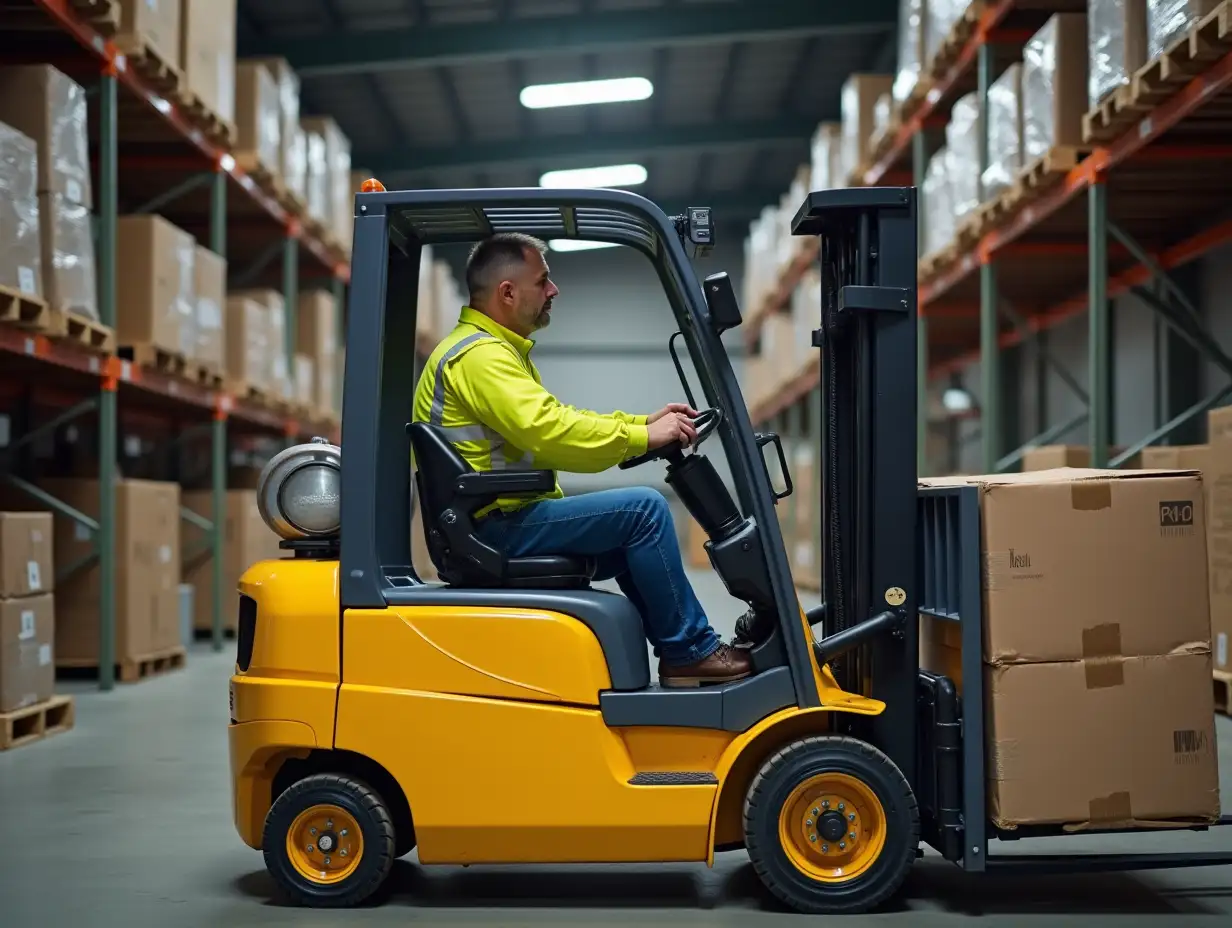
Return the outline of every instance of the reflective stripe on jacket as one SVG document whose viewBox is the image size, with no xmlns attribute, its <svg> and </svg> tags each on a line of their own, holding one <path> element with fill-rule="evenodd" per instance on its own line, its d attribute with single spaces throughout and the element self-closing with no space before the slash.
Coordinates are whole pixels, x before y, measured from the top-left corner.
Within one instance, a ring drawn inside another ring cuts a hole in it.
<svg viewBox="0 0 1232 928">
<path fill-rule="evenodd" d="M 510 331 L 471 307 L 462 307 L 458 324 L 429 355 L 416 389 L 412 419 L 442 427 L 451 443 L 476 471 L 511 469 L 540 469 L 586 473 L 598 473 L 647 450 L 647 416 L 616 412 L 603 414 L 562 404 L 542 386 L 539 373 L 529 355 L 534 343 Z M 544 498 L 563 497 L 558 481 L 554 489 L 532 498 L 506 497 L 476 513 L 482 516 L 498 506 L 507 512 Z"/>
</svg>

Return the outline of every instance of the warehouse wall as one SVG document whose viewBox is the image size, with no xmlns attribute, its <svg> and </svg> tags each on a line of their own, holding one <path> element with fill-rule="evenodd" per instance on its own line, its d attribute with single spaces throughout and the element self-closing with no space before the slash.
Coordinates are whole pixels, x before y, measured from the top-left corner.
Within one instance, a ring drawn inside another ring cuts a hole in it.
<svg viewBox="0 0 1232 928">
<path fill-rule="evenodd" d="M 1135 295 L 1124 295 L 1115 300 L 1112 321 L 1114 331 L 1113 372 L 1113 442 L 1125 445 L 1140 440 L 1158 426 L 1155 400 L 1157 353 L 1160 349 L 1156 314 Z M 1232 354 L 1232 256 L 1232 247 L 1225 247 L 1194 263 L 1192 270 L 1182 269 L 1176 276 L 1192 278 L 1192 292 L 1209 330 L 1220 345 Z M 1045 339 L 1048 351 L 1086 391 L 1088 387 L 1088 318 L 1084 312 L 1048 331 Z M 1036 351 L 1032 346 L 1024 347 L 1019 363 L 1018 396 L 1007 400 L 1017 402 L 1021 443 L 1041 431 L 1037 407 Z M 1045 428 L 1063 423 L 1084 410 L 1084 403 L 1050 367 L 1045 382 Z M 959 454 L 959 470 L 978 473 L 984 469 L 977 422 L 964 423 L 959 432 L 966 437 Z M 1228 384 L 1228 377 L 1217 365 L 1202 361 L 1197 388 L 1201 399 Z M 1088 440 L 1088 424 L 1084 421 L 1056 439 L 1056 444 L 1085 444 Z M 981 391 L 979 364 L 964 372 L 962 384 L 978 399 Z M 1199 417 L 1197 440 L 1205 439 L 1205 416 Z"/>
<path fill-rule="evenodd" d="M 666 345 L 676 326 L 660 282 L 647 257 L 626 247 L 584 252 L 547 254 L 553 280 L 561 290 L 550 327 L 537 335 L 534 357 L 546 387 L 565 403 L 604 412 L 617 409 L 646 414 L 685 397 Z M 567 494 L 615 486 L 654 485 L 667 492 L 660 464 L 626 471 L 614 468 L 600 474 L 560 474 L 561 483 Z M 743 253 L 741 241 L 729 233 L 728 240 L 714 250 L 710 257 L 693 262 L 699 278 L 724 269 L 729 273 L 737 293 L 741 293 Z M 726 335 L 736 373 L 740 375 L 740 334 L 737 330 Z M 727 480 L 728 473 L 718 441 L 707 443 L 707 452 Z M 691 367 L 682 356 L 696 400 L 704 402 Z M 460 282 L 466 255 L 449 254 Z"/>
</svg>

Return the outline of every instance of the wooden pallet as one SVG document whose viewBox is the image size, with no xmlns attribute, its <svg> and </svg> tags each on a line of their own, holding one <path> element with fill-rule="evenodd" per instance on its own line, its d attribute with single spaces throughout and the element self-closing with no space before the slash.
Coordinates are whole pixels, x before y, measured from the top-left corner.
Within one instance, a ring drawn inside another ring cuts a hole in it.
<svg viewBox="0 0 1232 928">
<path fill-rule="evenodd" d="M 963 13 L 953 23 L 948 34 L 942 41 L 925 71 L 931 78 L 938 80 L 943 79 L 957 60 L 967 42 L 974 33 L 987 6 L 987 0 L 972 0 Z"/>
<path fill-rule="evenodd" d="M 958 242 L 952 242 L 946 246 L 920 258 L 918 265 L 918 281 L 923 282 L 931 279 L 942 270 L 953 265 L 958 258 L 959 250 Z"/>
<path fill-rule="evenodd" d="M 188 361 L 185 377 L 189 380 L 215 390 L 221 389 L 225 380 L 223 373 L 211 365 L 202 363 L 198 361 Z"/>
<path fill-rule="evenodd" d="M 272 407 L 274 395 L 267 389 L 250 384 L 246 382 L 232 379 L 225 379 L 225 391 L 239 400 L 266 407 Z"/>
<path fill-rule="evenodd" d="M 286 199 L 288 195 L 286 184 L 278 171 L 263 162 L 255 151 L 240 151 L 233 154 L 237 166 L 250 176 L 259 188 L 286 208 Z"/>
<path fill-rule="evenodd" d="M 181 86 L 175 95 L 177 105 L 191 123 L 202 132 L 205 137 L 215 144 L 229 149 L 235 144 L 237 137 L 237 129 L 234 123 L 224 119 L 202 101 L 198 95 L 186 86 Z"/>
<path fill-rule="evenodd" d="M 132 345 L 121 346 L 118 351 L 118 357 L 169 375 L 190 379 L 188 373 L 188 362 L 184 354 L 168 350 L 149 343 L 141 343 Z"/>
<path fill-rule="evenodd" d="M 1091 152 L 1088 146 L 1055 146 L 1034 160 L 1019 171 L 1014 183 L 1007 193 L 1008 199 L 1005 209 L 1016 211 L 1038 198 L 1057 184 L 1082 160 Z"/>
<path fill-rule="evenodd" d="M 1159 104 L 1173 96 L 1183 86 L 1232 49 L 1232 2 L 1224 2 L 1178 38 L 1160 54 L 1135 72 L 1128 81 L 1113 90 L 1083 117 L 1083 138 L 1086 143 L 1103 144 L 1121 136 Z"/>
<path fill-rule="evenodd" d="M 121 18 L 121 0 L 69 0 L 69 5 L 78 16 L 85 21 L 98 32 L 105 37 L 111 37 L 117 32 Z"/>
<path fill-rule="evenodd" d="M 1214 670 L 1213 675 L 1215 706 L 1216 711 L 1225 714 L 1232 714 L 1232 673 Z"/>
<path fill-rule="evenodd" d="M 163 95 L 173 99 L 179 96 L 184 85 L 183 72 L 163 58 L 161 53 L 142 36 L 138 34 L 115 35 L 113 41 L 117 50 L 125 55 L 128 65 L 141 76 L 143 80 L 150 88 Z"/>
<path fill-rule="evenodd" d="M 75 710 L 73 697 L 60 695 L 49 700 L 6 713 L 0 713 L 0 751 L 16 748 L 71 729 L 75 721 Z"/>
<path fill-rule="evenodd" d="M 123 683 L 131 683 L 158 676 L 183 668 L 186 664 L 187 652 L 183 645 L 138 657 L 121 659 L 115 663 L 116 679 Z M 56 658 L 57 671 L 92 671 L 96 673 L 99 667 L 96 659 Z"/>
<path fill-rule="evenodd" d="M 96 321 L 69 311 L 51 309 L 49 313 L 49 322 L 45 331 L 50 337 L 74 342 L 95 353 L 104 354 L 114 353 L 115 347 L 115 338 L 113 329 Z"/>
<path fill-rule="evenodd" d="M 10 325 L 45 331 L 48 324 L 50 311 L 46 303 L 41 299 L 25 293 L 15 288 L 0 285 L 0 322 Z"/>
</svg>

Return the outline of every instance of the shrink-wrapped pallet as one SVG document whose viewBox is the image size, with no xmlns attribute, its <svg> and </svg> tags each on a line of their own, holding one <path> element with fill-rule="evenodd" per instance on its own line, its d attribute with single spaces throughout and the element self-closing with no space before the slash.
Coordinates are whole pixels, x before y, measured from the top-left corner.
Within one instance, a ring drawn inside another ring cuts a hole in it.
<svg viewBox="0 0 1232 928">
<path fill-rule="evenodd" d="M 91 208 L 93 204 L 87 121 L 88 111 L 84 87 L 50 65 L 18 65 L 0 68 L 0 120 L 34 140 L 38 153 L 37 193 L 52 192 L 63 194 L 70 203 Z"/>
<path fill-rule="evenodd" d="M 859 167 L 866 157 L 873 128 L 875 103 L 881 94 L 890 92 L 893 80 L 890 75 L 856 73 L 849 76 L 843 86 L 840 100 L 843 136 L 841 178 L 845 187 L 849 175 Z"/>
<path fill-rule="evenodd" d="M 1126 85 L 1135 71 L 1146 62 L 1146 40 L 1147 0 L 1088 0 L 1087 15 L 1089 46 L 1088 107 L 1096 106 L 1119 87 Z"/>
<path fill-rule="evenodd" d="M 948 246 L 954 237 L 953 197 L 950 188 L 950 160 L 947 148 L 943 146 L 934 153 L 928 164 L 922 188 L 924 203 L 923 255 L 931 255 Z"/>
<path fill-rule="evenodd" d="M 1203 18 L 1221 5 L 1222 0 L 1147 0 L 1148 60 L 1156 58 Z"/>
<path fill-rule="evenodd" d="M 842 132 L 841 124 L 833 122 L 826 122 L 819 125 L 813 137 L 811 148 L 811 171 L 810 189 L 816 191 L 845 186 L 845 178 L 835 177 Z"/>
<path fill-rule="evenodd" d="M 953 105 L 949 122 L 946 127 L 946 145 L 949 155 L 951 205 L 956 222 L 977 209 L 981 202 L 980 165 L 980 141 L 982 134 L 978 94 L 973 92 L 958 99 Z"/>
<path fill-rule="evenodd" d="M 47 192 L 39 194 L 39 210 L 42 276 L 45 299 L 50 307 L 98 322 L 95 246 L 92 227 L 92 217 L 89 208 L 73 201 L 64 193 Z"/>
<path fill-rule="evenodd" d="M 1023 51 L 1022 94 L 1024 145 L 1024 163 L 1029 164 L 1054 147 L 1081 144 L 1082 118 L 1087 108 L 1083 90 L 1088 86 L 1087 18 L 1082 12 L 1053 15 L 1025 45 Z"/>
<path fill-rule="evenodd" d="M 925 6 L 927 13 L 925 44 L 925 69 L 931 68 L 933 60 L 957 20 L 965 13 L 969 0 L 927 0 Z"/>
<path fill-rule="evenodd" d="M 282 173 L 282 123 L 278 83 L 265 65 L 256 61 L 241 61 L 236 68 L 235 104 L 237 136 L 236 151 L 254 156 L 264 169 L 275 174 Z"/>
<path fill-rule="evenodd" d="M 892 90 L 893 100 L 903 101 L 909 96 L 921 77 L 926 59 L 926 17 L 924 0 L 900 0 L 898 36 L 898 66 Z"/>
<path fill-rule="evenodd" d="M 38 167 L 37 146 L 33 139 L 7 124 L 0 123 L 0 285 L 35 298 L 43 297 L 40 240 L 39 203 L 36 190 Z"/>
<path fill-rule="evenodd" d="M 1023 134 L 1021 90 L 1022 69 L 1020 63 L 1013 63 L 989 86 L 988 103 L 988 164 L 982 176 L 983 199 L 991 200 L 1011 185 L 1023 164 Z"/>
</svg>

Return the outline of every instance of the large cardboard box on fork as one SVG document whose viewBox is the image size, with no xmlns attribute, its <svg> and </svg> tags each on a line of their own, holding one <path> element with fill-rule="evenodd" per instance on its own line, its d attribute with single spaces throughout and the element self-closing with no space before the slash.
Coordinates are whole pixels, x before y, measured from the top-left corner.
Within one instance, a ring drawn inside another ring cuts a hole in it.
<svg viewBox="0 0 1232 928">
<path fill-rule="evenodd" d="M 925 479 L 923 485 L 976 485 L 980 496 L 987 782 L 990 818 L 1002 828 L 1044 824 L 1079 829 L 1141 826 L 1147 823 L 1212 821 L 1220 812 L 1211 669 L 1212 665 L 1203 479 L 1196 471 L 1059 469 L 1013 474 Z M 926 620 L 921 655 L 943 672 L 954 667 L 954 629 Z"/>
</svg>

